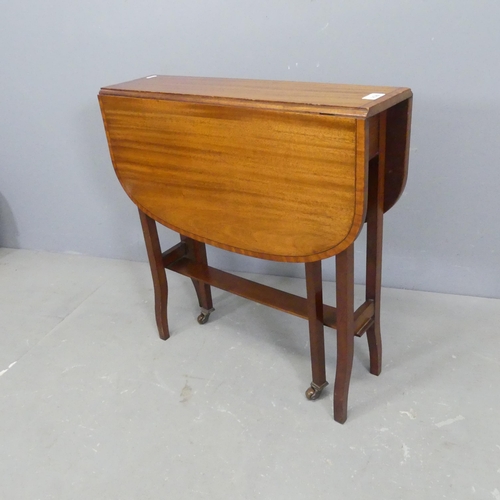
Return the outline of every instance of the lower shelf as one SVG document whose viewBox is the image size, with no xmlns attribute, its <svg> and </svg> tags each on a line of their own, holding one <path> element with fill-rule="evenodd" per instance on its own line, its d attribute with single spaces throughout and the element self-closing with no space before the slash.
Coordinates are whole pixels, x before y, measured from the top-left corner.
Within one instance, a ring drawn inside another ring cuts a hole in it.
<svg viewBox="0 0 500 500">
<path fill-rule="evenodd" d="M 196 263 L 184 257 L 166 265 L 167 269 L 237 295 L 308 320 L 306 299 L 232 274 L 206 265 Z M 374 306 L 372 301 L 366 301 L 354 312 L 355 335 L 360 336 L 370 327 L 374 313 Z M 336 308 L 328 305 L 323 305 L 323 325 L 336 329 Z"/>
</svg>

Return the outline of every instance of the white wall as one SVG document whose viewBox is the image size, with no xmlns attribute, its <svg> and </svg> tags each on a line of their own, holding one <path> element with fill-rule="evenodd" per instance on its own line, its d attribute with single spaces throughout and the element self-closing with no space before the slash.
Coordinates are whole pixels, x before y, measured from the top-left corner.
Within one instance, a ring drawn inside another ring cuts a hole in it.
<svg viewBox="0 0 500 500">
<path fill-rule="evenodd" d="M 0 23 L 0 245 L 131 259 L 146 259 L 136 209 L 122 191 L 112 171 L 96 97 L 99 87 L 155 73 L 409 86 L 414 90 L 414 113 L 409 181 L 404 197 L 386 217 L 384 279 L 386 286 L 500 297 L 500 199 L 497 193 L 500 185 L 500 94 L 500 1 L 478 0 L 471 2 L 416 0 L 331 1 L 321 0 L 255 0 L 249 3 L 224 0 L 192 0 L 176 1 L 132 0 L 28 1 L 2 3 Z M 300 267 L 253 260 L 213 250 L 212 262 L 219 266 L 275 273 L 300 273 Z M 175 234 L 164 231 L 165 244 L 177 242 Z M 333 262 L 327 262 L 325 276 L 332 279 Z M 358 270 L 358 280 L 362 282 L 362 264 Z"/>
</svg>

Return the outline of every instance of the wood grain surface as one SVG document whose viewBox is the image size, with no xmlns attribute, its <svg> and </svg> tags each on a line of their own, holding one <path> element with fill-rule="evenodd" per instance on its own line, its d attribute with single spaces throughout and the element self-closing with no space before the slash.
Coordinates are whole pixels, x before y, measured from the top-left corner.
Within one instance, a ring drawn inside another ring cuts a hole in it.
<svg viewBox="0 0 500 500">
<path fill-rule="evenodd" d="M 336 116 L 257 109 L 108 95 L 100 94 L 100 101 L 114 167 L 125 191 L 141 210 L 169 228 L 200 241 L 243 254 L 274 260 L 309 263 L 338 253 L 349 246 L 357 236 L 364 220 L 366 197 L 366 178 L 369 144 L 367 131 L 368 121 Z"/>
<path fill-rule="evenodd" d="M 131 81 L 101 88 L 101 95 L 116 95 L 167 100 L 181 100 L 200 103 L 269 109 L 318 113 L 365 118 L 376 114 L 412 96 L 411 90 L 403 87 L 397 87 L 280 81 L 174 76 L 154 75 Z M 375 100 L 362 99 L 374 92 L 383 95 Z"/>
<path fill-rule="evenodd" d="M 412 96 L 410 89 L 402 88 L 183 77 L 153 76 L 100 89 L 99 100 L 114 168 L 122 186 L 139 210 L 154 282 L 156 319 L 161 339 L 168 339 L 166 268 L 192 278 L 202 312 L 197 321 L 204 324 L 213 308 L 210 286 L 214 286 L 309 320 L 313 381 L 305 396 L 314 400 L 326 384 L 323 325 L 337 328 L 337 365 L 334 392 L 334 419 L 342 424 L 347 419 L 348 397 L 354 350 L 354 336 L 368 335 L 371 374 L 379 375 L 381 368 L 380 302 L 383 213 L 394 205 L 404 189 L 407 175 Z M 238 253 L 271 260 L 306 263 L 307 299 L 208 267 L 204 242 Z M 366 302 L 354 311 L 354 241 L 367 221 Z M 336 254 L 336 308 L 324 305 L 322 295 L 321 260 Z M 181 242 L 162 254 L 155 220 L 181 234 Z M 365 96 L 377 93 L 372 101 Z"/>
<path fill-rule="evenodd" d="M 412 104 L 412 97 L 395 105 L 387 110 L 387 132 L 386 143 L 384 187 L 384 213 L 393 207 L 400 197 L 404 190 L 407 181 L 409 156 Z"/>
</svg>

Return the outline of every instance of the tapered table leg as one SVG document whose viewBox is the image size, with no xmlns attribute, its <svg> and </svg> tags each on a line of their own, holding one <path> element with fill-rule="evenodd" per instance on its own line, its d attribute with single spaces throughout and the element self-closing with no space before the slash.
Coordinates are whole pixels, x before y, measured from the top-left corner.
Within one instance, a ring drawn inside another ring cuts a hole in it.
<svg viewBox="0 0 500 500">
<path fill-rule="evenodd" d="M 307 306 L 310 341 L 310 348 L 312 368 L 312 382 L 310 387 L 306 392 L 307 399 L 317 399 L 323 389 L 328 383 L 326 379 L 324 337 L 323 310 L 322 277 L 321 261 L 305 263 L 307 296 Z"/>
<path fill-rule="evenodd" d="M 139 213 L 145 241 L 147 253 L 152 275 L 154 287 L 155 309 L 156 321 L 160 338 L 164 340 L 169 339 L 169 333 L 167 317 L 167 312 L 168 290 L 165 269 L 163 264 L 162 255 L 157 229 L 155 221 L 139 209 Z"/>
<path fill-rule="evenodd" d="M 337 305 L 337 359 L 336 376 L 334 390 L 334 419 L 340 423 L 344 423 L 347 417 L 348 399 L 348 394 L 353 362 L 354 340 L 354 243 L 345 250 L 336 256 L 336 283 Z"/>
<path fill-rule="evenodd" d="M 386 114 L 381 113 L 379 133 L 380 134 L 379 155 L 370 162 L 369 168 L 367 220 L 367 250 L 366 273 L 366 299 L 374 301 L 374 321 L 367 331 L 367 337 L 370 355 L 370 372 L 375 375 L 380 375 L 382 366 L 382 346 L 380 324 L 381 282 L 382 270 L 382 239 L 383 232 L 385 156 Z"/>
</svg>

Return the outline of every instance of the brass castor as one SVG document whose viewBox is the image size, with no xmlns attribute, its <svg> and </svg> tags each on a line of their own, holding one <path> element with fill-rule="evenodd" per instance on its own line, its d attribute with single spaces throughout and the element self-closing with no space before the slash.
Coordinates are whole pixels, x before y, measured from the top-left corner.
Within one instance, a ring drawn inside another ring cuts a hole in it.
<svg viewBox="0 0 500 500">
<path fill-rule="evenodd" d="M 198 323 L 202 325 L 207 323 L 209 319 L 210 315 L 210 313 L 205 313 L 201 312 L 197 318 Z"/>
<path fill-rule="evenodd" d="M 328 382 L 326 382 L 320 386 L 316 385 L 315 383 L 311 383 L 311 386 L 306 390 L 305 395 L 308 400 L 315 400 L 319 398 L 321 394 L 323 389 L 328 385 Z"/>
</svg>

